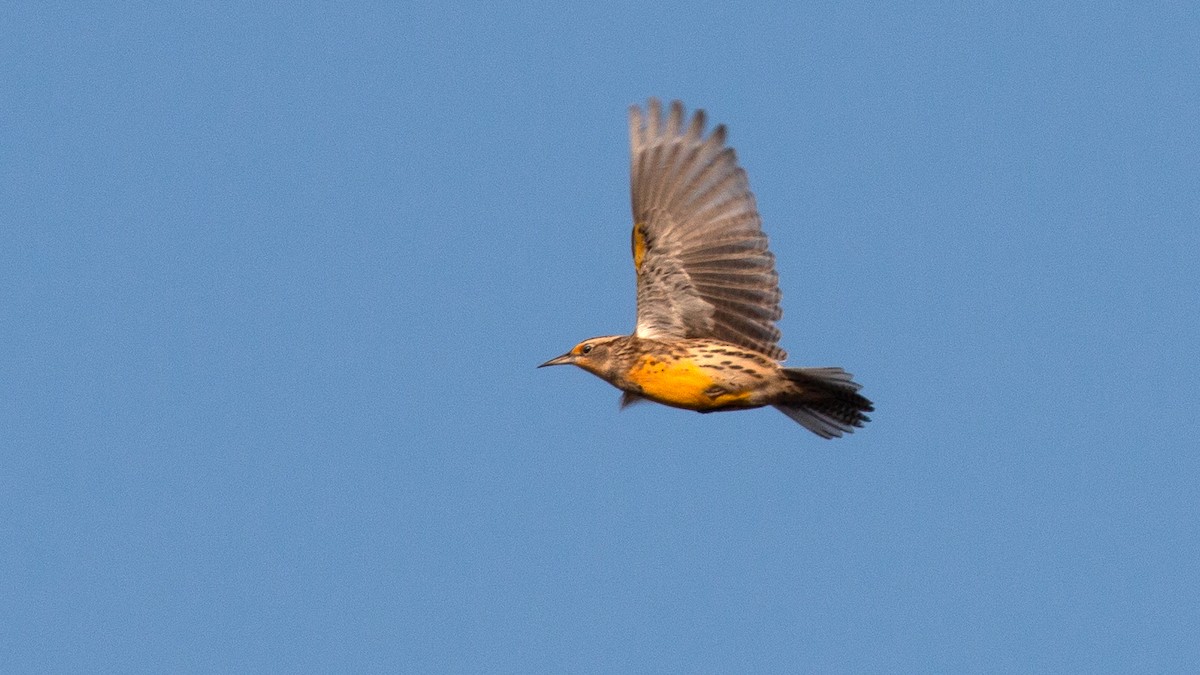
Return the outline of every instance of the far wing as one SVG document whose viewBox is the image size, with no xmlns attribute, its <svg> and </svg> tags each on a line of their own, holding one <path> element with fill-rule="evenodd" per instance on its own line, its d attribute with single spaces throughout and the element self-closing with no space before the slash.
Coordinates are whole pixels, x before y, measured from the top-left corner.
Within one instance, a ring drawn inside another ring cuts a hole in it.
<svg viewBox="0 0 1200 675">
<path fill-rule="evenodd" d="M 774 323 L 782 316 L 777 275 L 744 170 L 738 166 L 734 149 L 725 146 L 725 127 L 718 125 L 708 137 L 704 136 L 705 114 L 698 109 L 685 129 L 683 105 L 675 100 L 665 121 L 659 101 L 651 98 L 645 115 L 637 105 L 630 109 L 631 161 L 631 184 L 634 225 L 632 238 L 634 263 L 637 270 L 637 336 L 652 338 L 711 337 L 750 348 L 782 361 L 787 354 L 776 344 L 781 334 Z"/>
</svg>

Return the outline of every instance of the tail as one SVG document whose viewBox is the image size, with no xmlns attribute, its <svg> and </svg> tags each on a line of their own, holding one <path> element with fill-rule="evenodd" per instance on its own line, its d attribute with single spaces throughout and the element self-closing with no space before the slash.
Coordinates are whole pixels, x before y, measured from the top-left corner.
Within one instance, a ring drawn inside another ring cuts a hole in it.
<svg viewBox="0 0 1200 675">
<path fill-rule="evenodd" d="M 861 386 L 852 380 L 852 375 L 836 367 L 818 368 L 786 368 L 782 371 L 792 387 L 772 405 L 792 419 L 823 438 L 841 437 L 845 433 L 851 433 L 855 427 L 862 427 L 869 419 L 864 413 L 874 411 L 872 402 L 857 393 Z"/>
</svg>

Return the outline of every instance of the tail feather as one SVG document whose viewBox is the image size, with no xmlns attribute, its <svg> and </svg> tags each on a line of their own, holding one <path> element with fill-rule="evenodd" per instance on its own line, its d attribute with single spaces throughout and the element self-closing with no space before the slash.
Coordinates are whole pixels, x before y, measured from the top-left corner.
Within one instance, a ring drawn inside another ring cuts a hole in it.
<svg viewBox="0 0 1200 675">
<path fill-rule="evenodd" d="M 872 402 L 856 392 L 862 387 L 852 380 L 852 375 L 839 368 L 826 367 L 822 368 L 786 368 L 782 370 L 793 388 L 773 404 L 776 409 L 823 438 L 841 437 L 845 433 L 851 433 L 855 427 L 861 427 L 870 419 L 864 413 L 874 411 Z"/>
</svg>

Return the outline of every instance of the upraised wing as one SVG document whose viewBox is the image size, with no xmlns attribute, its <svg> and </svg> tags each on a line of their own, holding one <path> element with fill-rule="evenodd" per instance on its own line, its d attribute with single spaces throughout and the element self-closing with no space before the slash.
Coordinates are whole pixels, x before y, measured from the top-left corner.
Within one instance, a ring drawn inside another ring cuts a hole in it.
<svg viewBox="0 0 1200 675">
<path fill-rule="evenodd" d="M 747 347 L 782 361 L 787 353 L 776 345 L 781 334 L 774 323 L 782 316 L 777 274 L 745 172 L 738 166 L 734 149 L 725 146 L 725 126 L 719 125 L 705 138 L 705 113 L 698 109 L 685 129 L 682 103 L 674 101 L 664 121 L 660 101 L 651 98 L 645 113 L 637 106 L 630 108 L 631 184 L 634 223 L 632 245 L 637 278 L 637 336 L 651 338 L 683 338 L 710 337 Z"/>
</svg>

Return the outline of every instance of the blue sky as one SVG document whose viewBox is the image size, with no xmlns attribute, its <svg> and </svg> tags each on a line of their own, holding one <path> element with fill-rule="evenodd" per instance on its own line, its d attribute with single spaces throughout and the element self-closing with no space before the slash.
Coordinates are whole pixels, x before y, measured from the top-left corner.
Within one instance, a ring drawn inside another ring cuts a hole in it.
<svg viewBox="0 0 1200 675">
<path fill-rule="evenodd" d="M 1185 671 L 1200 669 L 1199 356 L 1200 13 L 1193 3 L 1027 3 L 1023 5 L 711 4 L 230 4 L 225 6 L 17 4 L 0 24 L 0 335 L 0 539 L 0 658 L 14 671 L 780 672 Z M 878 407 L 871 424 L 851 437 L 825 443 L 772 410 L 706 416 L 650 405 L 617 412 L 618 392 L 579 370 L 534 368 L 585 337 L 631 330 L 635 303 L 629 251 L 627 107 L 651 96 L 679 99 L 729 126 L 779 262 L 789 364 L 845 366 Z"/>
</svg>

